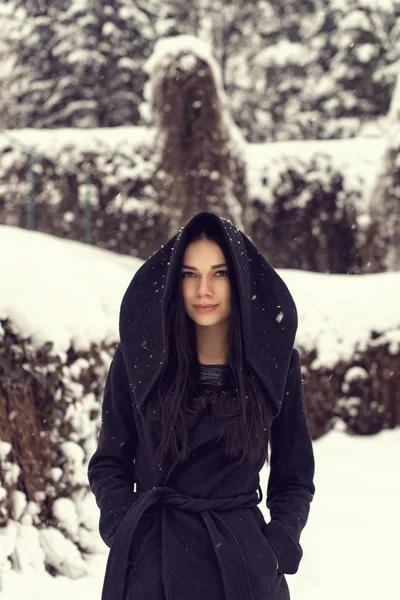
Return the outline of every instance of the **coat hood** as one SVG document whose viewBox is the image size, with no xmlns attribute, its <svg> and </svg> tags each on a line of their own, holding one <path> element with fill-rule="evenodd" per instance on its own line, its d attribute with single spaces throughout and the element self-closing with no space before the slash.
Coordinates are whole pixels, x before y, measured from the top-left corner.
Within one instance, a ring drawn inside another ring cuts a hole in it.
<svg viewBox="0 0 400 600">
<path fill-rule="evenodd" d="M 120 336 L 122 349 L 136 406 L 140 410 L 161 373 L 168 354 L 166 329 L 168 301 L 174 291 L 175 275 L 180 266 L 190 229 L 200 219 L 211 219 L 217 222 L 230 250 L 235 270 L 242 323 L 245 356 L 258 376 L 267 395 L 271 398 L 273 415 L 279 414 L 282 402 L 288 370 L 297 328 L 297 313 L 294 301 L 285 283 L 243 232 L 238 229 L 229 221 L 211 212 L 201 212 L 196 215 L 142 265 L 135 274 L 123 298 L 120 313 Z"/>
</svg>

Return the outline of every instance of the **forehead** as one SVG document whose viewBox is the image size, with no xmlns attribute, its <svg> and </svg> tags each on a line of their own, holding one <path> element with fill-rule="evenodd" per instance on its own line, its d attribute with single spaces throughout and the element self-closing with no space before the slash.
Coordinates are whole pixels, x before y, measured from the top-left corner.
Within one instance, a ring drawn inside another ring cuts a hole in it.
<svg viewBox="0 0 400 600">
<path fill-rule="evenodd" d="M 192 241 L 186 248 L 182 260 L 182 262 L 193 265 L 197 263 L 219 260 L 221 262 L 225 260 L 224 255 L 220 247 L 216 242 L 207 239 Z"/>
</svg>

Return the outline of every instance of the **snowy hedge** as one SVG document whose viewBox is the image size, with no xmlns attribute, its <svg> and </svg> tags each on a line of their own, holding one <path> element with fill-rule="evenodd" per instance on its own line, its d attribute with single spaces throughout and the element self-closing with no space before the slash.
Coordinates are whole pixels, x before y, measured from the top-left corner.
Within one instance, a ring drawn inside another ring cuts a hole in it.
<svg viewBox="0 0 400 600">
<path fill-rule="evenodd" d="M 93 139 L 82 146 L 71 143 L 67 136 L 63 145 L 61 132 L 57 133 L 58 143 L 56 147 L 52 144 L 46 147 L 44 155 L 32 157 L 17 146 L 3 141 L 0 152 L 0 221 L 5 224 L 28 227 L 28 204 L 31 193 L 35 203 L 34 216 L 36 230 L 84 242 L 87 222 L 90 221 L 90 236 L 92 244 L 123 253 L 137 255 L 150 254 L 158 245 L 159 237 L 167 219 L 164 209 L 157 204 L 152 177 L 155 170 L 154 154 L 144 134 L 139 141 L 135 138 L 131 141 L 124 140 L 124 146 L 113 146 L 104 140 Z M 81 139 L 86 137 L 83 130 Z"/>
<path fill-rule="evenodd" d="M 400 299 L 400 272 L 363 275 L 333 275 L 284 270 L 280 272 L 296 301 L 299 319 L 299 327 L 296 343 L 302 358 L 303 376 L 310 428 L 314 440 L 333 428 L 338 427 L 352 434 L 373 434 L 380 430 L 400 425 L 400 320 L 397 306 Z"/>
<path fill-rule="evenodd" d="M 400 202 L 399 195 L 400 173 L 400 136 L 397 129 L 388 144 L 386 151 L 381 160 L 377 180 L 371 194 L 371 217 L 374 223 L 377 241 L 374 245 L 374 249 L 380 256 L 380 260 L 386 270 L 398 270 L 400 266 Z"/>
<path fill-rule="evenodd" d="M 14 568 L 21 569 L 31 561 L 48 570 L 76 578 L 86 573 L 86 565 L 81 553 L 97 551 L 101 546 L 97 533 L 97 509 L 87 481 L 87 463 L 94 451 L 100 422 L 100 407 L 103 382 L 113 354 L 113 346 L 106 345 L 94 346 L 87 352 L 75 352 L 71 347 L 64 360 L 51 352 L 52 343 L 36 347 L 29 338 L 21 337 L 8 320 L 1 320 L 0 381 L 0 529 L 1 550 L 0 557 L 0 571 L 9 561 Z M 30 557 L 25 556 L 28 545 Z M 2 545 L 6 537 L 7 546 Z"/>
<path fill-rule="evenodd" d="M 263 190 L 257 195 L 250 198 L 251 222 L 250 234 L 257 247 L 262 249 L 263 254 L 278 268 L 292 268 L 318 272 L 347 273 L 358 273 L 380 270 L 381 266 L 378 255 L 374 264 L 369 261 L 368 244 L 377 243 L 370 237 L 371 221 L 366 211 L 362 195 L 363 190 L 361 181 L 348 181 L 345 174 L 332 164 L 331 158 L 327 155 L 317 153 L 308 160 L 294 157 L 283 157 L 278 161 L 265 167 L 262 180 Z"/>
<path fill-rule="evenodd" d="M 3 569 L 23 569 L 29 566 L 77 578 L 86 573 L 85 553 L 104 549 L 98 533 L 98 510 L 87 480 L 87 464 L 96 446 L 101 417 L 100 410 L 105 379 L 118 337 L 117 327 L 119 306 L 123 292 L 140 263 L 135 258 L 125 257 L 83 244 L 13 227 L 0 227 L 0 254 L 9 256 L 7 261 L 0 261 L 0 275 L 2 282 L 0 293 L 0 580 Z"/>
<path fill-rule="evenodd" d="M 365 350 L 356 352 L 351 363 L 339 362 L 333 370 L 323 367 L 314 370 L 312 364 L 315 353 L 302 355 L 302 365 L 305 393 L 307 399 L 308 419 L 313 439 L 317 439 L 332 429 L 339 429 L 350 434 L 365 435 L 375 434 L 384 429 L 392 428 L 400 425 L 399 411 L 400 407 L 400 396 L 398 392 L 400 385 L 399 363 L 400 327 L 397 331 L 397 343 L 386 343 L 385 335 L 376 333 Z"/>
<path fill-rule="evenodd" d="M 27 228 L 29 221 L 29 199 L 35 198 L 34 218 L 36 230 L 80 241 L 88 239 L 95 245 L 121 253 L 146 258 L 166 241 L 171 217 L 168 194 L 163 193 L 162 182 L 165 177 L 154 149 L 154 130 L 142 128 L 118 128 L 114 130 L 22 132 L 10 142 L 3 138 L 0 144 L 0 222 Z M 265 159 L 257 157 L 257 170 L 253 166 L 251 153 L 247 163 L 248 205 L 245 211 L 246 231 L 266 257 L 278 268 L 297 268 L 322 272 L 351 273 L 375 272 L 385 269 L 384 258 L 388 242 L 372 217 L 370 208 L 365 201 L 367 173 L 360 169 L 355 176 L 328 153 L 318 148 L 304 156 L 297 150 L 280 151 L 271 157 L 271 145 L 266 145 Z M 23 140 L 38 154 L 32 158 L 20 145 Z"/>
<path fill-rule="evenodd" d="M 98 511 L 87 481 L 87 463 L 95 449 L 100 425 L 102 391 L 106 374 L 115 346 L 93 346 L 89 352 L 76 352 L 71 348 L 63 360 L 51 353 L 52 343 L 35 348 L 30 339 L 18 337 L 9 321 L 0 321 L 2 332 L 0 359 L 1 382 L 0 389 L 0 571 L 9 568 L 22 570 L 28 566 L 73 578 L 81 577 L 87 573 L 85 554 L 101 550 L 102 544 L 98 534 Z M 395 339 L 389 343 L 384 333 L 370 340 L 366 349 L 356 351 L 352 361 L 337 363 L 333 370 L 323 365 L 315 366 L 316 350 L 308 354 L 301 346 L 308 420 L 312 437 L 316 440 L 334 427 L 352 434 L 371 434 L 400 425 L 399 328 Z"/>
</svg>

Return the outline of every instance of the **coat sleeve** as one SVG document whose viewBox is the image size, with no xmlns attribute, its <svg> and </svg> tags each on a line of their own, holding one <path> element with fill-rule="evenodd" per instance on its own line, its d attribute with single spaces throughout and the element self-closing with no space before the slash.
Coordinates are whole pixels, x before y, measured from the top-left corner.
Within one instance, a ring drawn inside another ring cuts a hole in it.
<svg viewBox="0 0 400 600">
<path fill-rule="evenodd" d="M 283 573 L 296 574 L 303 552 L 299 542 L 301 532 L 307 522 L 311 503 L 315 492 L 313 481 L 315 465 L 311 439 L 307 422 L 302 383 L 299 355 L 297 350 L 293 350 L 287 378 L 281 411 L 272 423 L 270 471 L 267 490 L 267 506 L 270 511 L 271 521 L 265 526 L 265 534 L 277 557 L 279 565 L 278 570 Z"/>
<path fill-rule="evenodd" d="M 116 350 L 108 372 L 103 398 L 102 411 L 102 423 L 99 436 L 98 447 L 88 463 L 88 478 L 91 489 L 95 496 L 97 505 L 100 509 L 99 531 L 104 543 L 110 547 L 116 530 L 135 499 L 134 487 L 134 462 L 137 437 L 130 390 L 124 359 L 119 345 Z"/>
</svg>

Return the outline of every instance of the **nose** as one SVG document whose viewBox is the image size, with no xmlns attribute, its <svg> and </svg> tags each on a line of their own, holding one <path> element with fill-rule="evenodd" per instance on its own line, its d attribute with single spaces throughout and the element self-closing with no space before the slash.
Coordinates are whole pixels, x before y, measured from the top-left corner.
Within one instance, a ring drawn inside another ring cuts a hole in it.
<svg viewBox="0 0 400 600">
<path fill-rule="evenodd" d="M 212 287 L 209 281 L 206 277 L 202 278 L 200 276 L 199 281 L 199 283 L 197 293 L 197 295 L 201 297 L 203 296 L 207 296 L 212 295 Z"/>
</svg>

